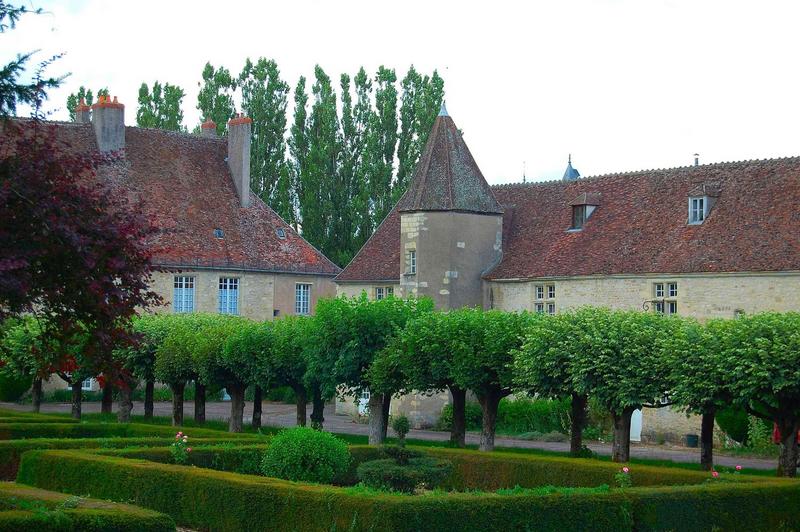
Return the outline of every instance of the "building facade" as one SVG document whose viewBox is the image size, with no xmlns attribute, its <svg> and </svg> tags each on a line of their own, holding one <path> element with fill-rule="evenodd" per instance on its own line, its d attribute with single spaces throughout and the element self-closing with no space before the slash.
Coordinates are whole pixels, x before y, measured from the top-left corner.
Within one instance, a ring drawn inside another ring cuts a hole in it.
<svg viewBox="0 0 800 532">
<path fill-rule="evenodd" d="M 250 190 L 250 166 L 251 119 L 239 116 L 229 120 L 226 138 L 218 138 L 214 122 L 203 123 L 200 136 L 124 125 L 124 105 L 103 97 L 90 108 L 80 102 L 74 123 L 48 123 L 66 148 L 83 154 L 102 153 L 113 154 L 98 169 L 97 176 L 147 212 L 158 230 L 151 243 L 154 251 L 153 260 L 157 270 L 153 275 L 152 288 L 162 297 L 163 305 L 150 311 L 184 313 L 196 312 L 234 314 L 257 320 L 269 320 L 283 316 L 312 314 L 319 298 L 337 295 L 333 278 L 341 270 L 310 244 Z M 53 382 L 50 387 L 66 386 L 63 382 Z"/>
<path fill-rule="evenodd" d="M 488 186 L 453 122 L 444 109 L 436 121 L 408 192 L 354 259 L 336 278 L 338 293 L 352 295 L 365 291 L 375 298 L 391 286 L 395 296 L 430 295 L 441 310 L 465 306 L 552 313 L 588 305 L 678 314 L 703 320 L 771 310 L 778 311 L 800 310 L 800 230 L 800 157 L 701 165 L 582 178 L 570 161 L 561 181 Z M 699 432 L 699 420 L 667 409 L 645 410 L 638 419 L 642 437 L 680 438 L 688 432 Z M 410 416 L 417 426 L 431 424 L 449 398 L 444 393 L 437 398 L 404 397 L 394 403 L 393 410 Z M 336 408 L 351 412 L 352 406 L 341 402 Z"/>
</svg>

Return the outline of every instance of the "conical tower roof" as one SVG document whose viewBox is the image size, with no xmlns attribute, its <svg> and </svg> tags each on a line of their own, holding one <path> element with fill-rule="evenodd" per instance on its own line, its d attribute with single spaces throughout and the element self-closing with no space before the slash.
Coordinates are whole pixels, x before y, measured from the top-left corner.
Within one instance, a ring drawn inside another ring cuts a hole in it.
<svg viewBox="0 0 800 532">
<path fill-rule="evenodd" d="M 440 112 L 435 121 L 422 155 L 415 169 L 413 179 L 408 190 L 396 206 L 399 211 L 456 211 L 495 214 L 503 212 L 452 119 L 448 114 L 443 104 Z"/>
<path fill-rule="evenodd" d="M 573 167 L 571 161 L 571 153 L 568 158 L 568 164 L 564 174 L 562 180 L 567 181 L 572 181 L 577 180 L 580 176 L 578 170 Z"/>
</svg>

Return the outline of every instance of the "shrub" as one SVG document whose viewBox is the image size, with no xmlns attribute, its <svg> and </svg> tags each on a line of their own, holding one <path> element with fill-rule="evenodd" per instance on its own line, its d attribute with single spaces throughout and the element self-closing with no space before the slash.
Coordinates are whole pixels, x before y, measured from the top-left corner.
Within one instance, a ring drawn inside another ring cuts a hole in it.
<svg viewBox="0 0 800 532">
<path fill-rule="evenodd" d="M 402 415 L 392 419 L 391 425 L 399 440 L 400 445 L 404 445 L 406 436 L 410 429 L 410 423 L 407 417 Z"/>
<path fill-rule="evenodd" d="M 564 433 L 568 432 L 570 401 L 560 400 L 519 398 L 515 399 L 504 398 L 499 402 L 497 417 L 497 432 L 510 434 L 531 433 L 550 433 L 555 432 Z M 466 428 L 470 431 L 476 431 L 481 430 L 482 422 L 482 411 L 480 405 L 475 402 L 466 402 L 465 409 Z M 450 430 L 452 426 L 452 405 L 446 405 L 443 409 L 437 424 L 437 430 Z"/>
<path fill-rule="evenodd" d="M 340 530 L 384 532 L 427 530 L 447 531 L 524 530 L 560 531 L 565 530 L 788 530 L 800 528 L 800 483 L 781 479 L 764 479 L 741 475 L 738 482 L 702 484 L 709 474 L 638 465 L 632 472 L 635 488 L 595 493 L 591 490 L 537 495 L 504 495 L 469 493 L 447 494 L 436 492 L 417 497 L 357 492 L 351 489 L 319 485 L 300 485 L 275 479 L 102 456 L 80 451 L 34 451 L 25 454 L 20 470 L 20 481 L 40 487 L 78 493 L 89 493 L 95 497 L 127 501 L 171 515 L 182 527 L 206 530 Z M 580 486 L 611 484 L 619 465 L 588 460 L 478 453 L 474 451 L 431 449 L 429 454 L 450 459 L 456 457 L 473 468 L 478 482 L 493 470 L 514 471 L 527 461 L 531 465 L 522 477 L 529 482 L 513 482 L 505 487 L 530 485 L 530 472 L 537 472 L 535 486 L 570 486 L 560 480 L 581 478 Z M 644 487 L 665 479 L 684 485 Z M 359 451 L 373 456 L 380 449 L 363 447 Z M 602 471 L 605 482 L 596 481 L 597 473 Z M 511 461 L 506 467 L 496 467 L 505 460 Z"/>
<path fill-rule="evenodd" d="M 190 454 L 192 450 L 188 442 L 188 436 L 179 431 L 175 436 L 175 441 L 170 446 L 170 450 L 174 463 L 184 465 L 188 462 Z"/>
<path fill-rule="evenodd" d="M 480 430 L 482 425 L 482 411 L 480 405 L 475 402 L 467 402 L 465 405 L 465 419 L 466 429 L 471 431 Z M 452 427 L 453 413 L 452 405 L 449 404 L 444 406 L 436 426 L 437 430 L 449 431 Z"/>
<path fill-rule="evenodd" d="M 296 427 L 281 431 L 273 439 L 264 456 L 262 470 L 265 475 L 288 480 L 325 483 L 330 483 L 336 476 L 344 474 L 349 468 L 351 458 L 346 443 L 331 434 L 304 427 Z"/>
<path fill-rule="evenodd" d="M 721 430 L 729 437 L 735 441 L 743 445 L 747 445 L 748 427 L 748 417 L 747 413 L 743 408 L 737 407 L 730 407 L 720 410 L 716 415 L 716 421 Z"/>
<path fill-rule="evenodd" d="M 394 458 L 366 461 L 357 467 L 357 475 L 360 482 L 367 486 L 378 489 L 408 493 L 412 493 L 420 487 L 431 489 L 438 487 L 452 472 L 452 463 L 446 460 L 429 457 L 409 458 L 404 463 Z"/>
</svg>

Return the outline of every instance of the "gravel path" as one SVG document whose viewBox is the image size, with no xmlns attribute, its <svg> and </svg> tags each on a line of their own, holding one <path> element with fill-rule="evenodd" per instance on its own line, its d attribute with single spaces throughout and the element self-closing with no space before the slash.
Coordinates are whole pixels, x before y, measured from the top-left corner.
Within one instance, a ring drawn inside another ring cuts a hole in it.
<svg viewBox="0 0 800 532">
<path fill-rule="evenodd" d="M 661 446 L 631 443 L 631 457 L 694 463 L 699 463 L 699 449 L 662 445 Z M 293 426 L 296 422 L 294 405 L 279 403 L 263 402 L 262 424 L 274 426 Z M 329 404 L 325 410 L 325 429 L 337 433 L 368 435 L 368 429 L 366 425 L 353 422 L 349 416 L 335 414 L 333 405 Z M 736 465 L 754 469 L 775 469 L 777 460 L 729 456 L 715 451 L 715 464 L 732 468 Z M 569 442 L 548 442 L 521 440 L 507 437 L 497 437 L 495 442 L 498 447 L 530 448 L 564 452 L 569 450 Z M 206 407 L 206 419 L 228 419 L 230 411 L 230 402 L 207 402 Z M 441 441 L 449 439 L 449 433 L 429 430 L 411 430 L 408 437 L 415 439 Z M 42 405 L 41 413 L 69 413 L 70 403 L 48 403 Z M 594 442 L 586 445 L 599 455 L 611 455 L 611 444 Z M 171 402 L 158 402 L 154 404 L 155 416 L 171 416 Z M 86 402 L 81 406 L 84 413 L 95 413 L 100 411 L 100 404 L 96 402 Z M 0 403 L 0 408 L 11 409 L 23 411 L 30 410 L 30 406 L 11 403 Z M 193 414 L 193 401 L 186 401 L 184 407 L 184 415 L 189 419 Z M 467 443 L 479 444 L 479 433 L 468 433 L 466 437 Z M 245 409 L 245 421 L 252 417 L 252 403 L 247 403 Z M 135 401 L 133 414 L 143 414 L 143 404 Z"/>
</svg>

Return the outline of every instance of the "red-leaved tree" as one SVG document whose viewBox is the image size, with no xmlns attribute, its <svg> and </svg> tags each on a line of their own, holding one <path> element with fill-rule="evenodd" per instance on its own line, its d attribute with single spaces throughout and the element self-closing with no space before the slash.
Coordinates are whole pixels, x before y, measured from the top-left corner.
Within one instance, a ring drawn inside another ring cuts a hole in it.
<svg viewBox="0 0 800 532">
<path fill-rule="evenodd" d="M 149 289 L 152 269 L 150 248 L 147 242 L 155 228 L 139 205 L 132 205 L 123 190 L 98 177 L 98 172 L 120 163 L 120 154 L 83 153 L 58 134 L 59 126 L 35 119 L 0 121 L 0 318 L 35 314 L 45 326 L 43 334 L 58 343 L 67 342 L 79 332 L 90 335 L 81 352 L 86 365 L 113 376 L 118 370 L 111 357 L 113 347 L 132 340 L 126 323 L 138 308 L 158 303 L 159 297 Z"/>
</svg>

